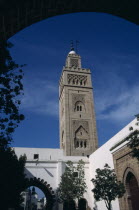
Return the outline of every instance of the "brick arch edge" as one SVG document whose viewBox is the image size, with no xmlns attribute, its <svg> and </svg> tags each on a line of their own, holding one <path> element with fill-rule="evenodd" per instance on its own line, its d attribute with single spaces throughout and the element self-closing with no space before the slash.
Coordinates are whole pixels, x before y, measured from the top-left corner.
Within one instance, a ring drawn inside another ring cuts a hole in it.
<svg viewBox="0 0 139 210">
<path fill-rule="evenodd" d="M 34 178 L 27 179 L 26 183 L 25 183 L 24 187 L 23 191 L 24 190 L 29 187 L 32 186 L 38 187 L 41 191 L 42 189 L 42 191 L 46 197 L 47 202 L 46 206 L 46 210 L 52 210 L 52 208 L 55 202 L 55 195 L 53 190 L 51 186 L 47 182 L 42 179 L 34 177 Z"/>
</svg>

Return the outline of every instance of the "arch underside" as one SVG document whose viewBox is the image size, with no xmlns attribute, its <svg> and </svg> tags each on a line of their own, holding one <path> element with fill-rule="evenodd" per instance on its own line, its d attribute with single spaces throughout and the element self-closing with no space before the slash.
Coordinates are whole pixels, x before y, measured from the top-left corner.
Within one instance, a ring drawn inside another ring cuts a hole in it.
<svg viewBox="0 0 139 210">
<path fill-rule="evenodd" d="M 47 202 L 46 206 L 46 210 L 52 210 L 53 205 L 55 201 L 55 197 L 54 192 L 48 183 L 42 179 L 34 177 L 34 178 L 27 179 L 26 183 L 24 187 L 23 191 L 29 187 L 32 186 L 38 187 L 44 194 L 46 198 Z"/>
<path fill-rule="evenodd" d="M 0 39 L 8 39 L 19 31 L 27 27 L 32 24 L 53 16 L 71 13 L 82 12 L 99 12 L 111 14 L 116 16 L 121 17 L 134 23 L 139 25 L 138 1 L 133 0 L 123 1 L 113 0 L 109 1 L 109 0 L 102 1 L 98 0 L 99 1 L 93 0 L 19 0 L 1 0 L 0 3 Z"/>
</svg>

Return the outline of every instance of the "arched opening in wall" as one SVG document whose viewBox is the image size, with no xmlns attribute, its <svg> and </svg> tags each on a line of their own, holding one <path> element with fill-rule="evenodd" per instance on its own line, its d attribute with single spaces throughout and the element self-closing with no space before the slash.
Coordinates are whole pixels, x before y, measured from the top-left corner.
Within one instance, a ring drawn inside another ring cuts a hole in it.
<svg viewBox="0 0 139 210">
<path fill-rule="evenodd" d="M 89 139 L 87 138 L 89 138 L 88 133 L 83 127 L 84 126 L 79 126 L 79 127 L 75 132 L 74 144 L 76 149 L 86 149 L 88 147 L 87 143 Z"/>
<path fill-rule="evenodd" d="M 81 198 L 78 203 L 78 209 L 81 210 L 86 210 L 87 208 L 87 202 L 85 198 Z"/>
<path fill-rule="evenodd" d="M 47 182 L 43 182 L 45 181 L 38 178 L 34 177 L 35 178 L 28 179 L 26 183 L 26 185 L 21 193 L 22 198 L 23 202 L 21 204 L 21 210 L 52 210 L 53 206 L 55 202 L 55 197 L 54 192 L 50 186 Z"/>
<path fill-rule="evenodd" d="M 81 112 L 85 112 L 85 106 L 83 102 L 79 101 L 78 100 L 75 104 L 74 109 L 74 111 Z"/>
<path fill-rule="evenodd" d="M 126 179 L 126 187 L 127 193 L 128 205 L 130 210 L 138 210 L 139 206 L 139 188 L 138 183 L 136 178 L 132 172 L 128 172 Z"/>
<path fill-rule="evenodd" d="M 26 189 L 22 192 L 21 193 L 21 194 L 23 201 L 20 206 L 21 206 L 20 210 L 45 210 L 46 208 L 47 203 L 47 199 L 44 193 L 39 188 L 34 186 L 30 186 L 30 187 Z"/>
</svg>

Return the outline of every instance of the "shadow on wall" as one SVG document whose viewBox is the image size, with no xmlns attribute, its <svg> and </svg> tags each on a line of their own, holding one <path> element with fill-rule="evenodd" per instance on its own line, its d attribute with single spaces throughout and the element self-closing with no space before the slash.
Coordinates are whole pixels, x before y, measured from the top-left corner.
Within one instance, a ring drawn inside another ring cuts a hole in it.
<svg viewBox="0 0 139 210">
<path fill-rule="evenodd" d="M 97 201 L 94 201 L 94 205 L 93 210 L 98 210 L 98 208 L 96 202 Z"/>
<path fill-rule="evenodd" d="M 48 174 L 49 176 L 54 177 L 52 173 L 49 172 L 51 171 L 48 171 L 45 167 L 44 169 Z"/>
<path fill-rule="evenodd" d="M 33 177 L 32 172 L 31 174 L 29 170 L 25 168 L 24 174 L 25 173 L 26 174 L 26 178 L 34 178 L 34 175 Z"/>
</svg>

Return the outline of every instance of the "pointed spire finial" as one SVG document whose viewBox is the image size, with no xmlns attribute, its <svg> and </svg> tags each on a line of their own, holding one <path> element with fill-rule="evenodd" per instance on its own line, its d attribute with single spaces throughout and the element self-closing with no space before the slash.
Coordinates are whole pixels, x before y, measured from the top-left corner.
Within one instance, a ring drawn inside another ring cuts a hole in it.
<svg viewBox="0 0 139 210">
<path fill-rule="evenodd" d="M 73 51 L 74 50 L 73 41 L 72 39 L 71 41 L 71 51 Z"/>
<path fill-rule="evenodd" d="M 76 53 L 78 53 L 78 46 L 79 42 L 80 41 L 76 40 Z"/>
</svg>

